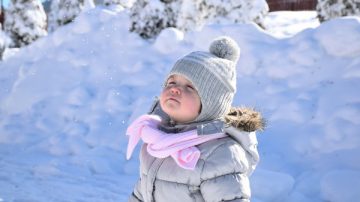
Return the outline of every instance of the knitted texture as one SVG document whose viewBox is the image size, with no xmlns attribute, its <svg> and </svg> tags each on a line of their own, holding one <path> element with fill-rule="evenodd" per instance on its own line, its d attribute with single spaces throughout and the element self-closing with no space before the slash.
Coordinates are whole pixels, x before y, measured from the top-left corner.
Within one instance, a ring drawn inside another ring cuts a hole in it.
<svg viewBox="0 0 360 202">
<path fill-rule="evenodd" d="M 209 48 L 209 52 L 198 51 L 190 53 L 177 61 L 166 79 L 173 75 L 180 75 L 186 78 L 193 84 L 199 95 L 201 100 L 201 112 L 194 122 L 206 121 L 216 119 L 224 116 L 230 109 L 236 89 L 236 65 L 240 55 L 240 48 L 234 40 L 228 37 L 223 36 L 216 39 L 212 42 Z"/>
</svg>

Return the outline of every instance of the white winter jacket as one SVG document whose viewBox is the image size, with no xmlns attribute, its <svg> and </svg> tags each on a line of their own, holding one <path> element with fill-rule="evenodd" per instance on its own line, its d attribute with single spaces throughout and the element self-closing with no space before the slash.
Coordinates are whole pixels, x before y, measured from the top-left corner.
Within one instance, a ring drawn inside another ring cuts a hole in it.
<svg viewBox="0 0 360 202">
<path fill-rule="evenodd" d="M 198 131 L 208 131 L 221 130 L 229 136 L 223 138 L 209 141 L 197 146 L 201 153 L 200 158 L 194 170 L 187 170 L 179 167 L 171 157 L 162 159 L 153 157 L 146 152 L 146 144 L 143 145 L 140 154 L 140 177 L 129 200 L 131 202 L 136 202 L 140 201 L 149 202 L 195 202 L 244 201 L 250 201 L 251 193 L 249 179 L 259 160 L 255 131 L 248 132 L 244 131 L 244 124 L 248 124 L 253 129 L 258 129 L 251 120 L 242 113 L 241 121 L 236 122 L 236 124 L 219 126 L 219 122 L 217 121 L 197 125 Z M 238 112 L 235 116 L 239 116 Z"/>
</svg>

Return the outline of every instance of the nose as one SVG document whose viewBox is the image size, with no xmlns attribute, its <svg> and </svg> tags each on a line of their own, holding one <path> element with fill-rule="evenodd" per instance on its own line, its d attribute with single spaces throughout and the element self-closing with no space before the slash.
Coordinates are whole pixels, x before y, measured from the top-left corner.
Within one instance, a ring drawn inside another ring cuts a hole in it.
<svg viewBox="0 0 360 202">
<path fill-rule="evenodd" d="M 176 94 L 180 95 L 181 92 L 179 88 L 174 86 L 170 89 L 171 94 Z"/>
</svg>

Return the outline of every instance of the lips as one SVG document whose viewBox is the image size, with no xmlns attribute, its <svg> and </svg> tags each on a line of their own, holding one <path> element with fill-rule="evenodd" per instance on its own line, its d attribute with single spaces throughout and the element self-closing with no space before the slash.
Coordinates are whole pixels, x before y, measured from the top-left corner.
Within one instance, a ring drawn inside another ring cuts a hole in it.
<svg viewBox="0 0 360 202">
<path fill-rule="evenodd" d="M 171 97 L 166 100 L 168 101 L 174 101 L 180 103 L 178 100 L 172 97 Z"/>
</svg>

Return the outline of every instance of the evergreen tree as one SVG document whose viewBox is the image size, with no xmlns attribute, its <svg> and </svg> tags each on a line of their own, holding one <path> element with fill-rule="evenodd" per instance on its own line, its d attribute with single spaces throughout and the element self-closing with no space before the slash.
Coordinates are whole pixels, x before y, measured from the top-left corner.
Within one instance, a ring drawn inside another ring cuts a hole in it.
<svg viewBox="0 0 360 202">
<path fill-rule="evenodd" d="M 268 6 L 265 0 L 245 0 L 241 1 L 225 0 L 183 0 L 183 5 L 181 10 L 179 14 L 178 23 L 178 27 L 186 30 L 191 29 L 194 27 L 200 27 L 207 23 L 220 23 L 224 24 L 233 23 L 243 23 L 254 22 L 259 25 L 263 27 L 263 20 L 265 16 L 269 10 Z"/>
<path fill-rule="evenodd" d="M 171 27 L 176 27 L 176 21 L 175 16 L 177 12 L 176 12 L 175 8 L 178 7 L 178 2 L 169 0 L 168 1 L 154 0 L 137 0 L 131 8 L 130 12 L 131 24 L 130 31 L 136 32 L 142 37 L 147 39 L 152 38 L 158 35 L 164 28 Z"/>
<path fill-rule="evenodd" d="M 108 6 L 111 5 L 121 5 L 121 0 L 105 0 L 103 1 L 104 5 Z"/>
<path fill-rule="evenodd" d="M 51 32 L 55 30 L 57 28 L 63 25 L 67 24 L 71 22 L 78 16 L 80 12 L 89 7 L 93 7 L 95 5 L 94 4 L 93 0 L 52 0 L 49 16 L 48 25 L 48 30 Z"/>
<path fill-rule="evenodd" d="M 17 47 L 21 47 L 29 44 L 39 38 L 43 36 L 47 35 L 46 26 L 46 15 L 44 11 L 43 7 L 39 0 L 11 0 L 9 7 L 5 14 L 5 19 L 4 28 L 5 32 L 9 35 L 13 42 L 12 46 Z"/>
<path fill-rule="evenodd" d="M 360 16 L 360 0 L 318 0 L 317 7 L 316 7 L 318 15 L 320 22 L 343 16 Z"/>
<path fill-rule="evenodd" d="M 218 22 L 224 21 L 226 23 L 243 23 L 254 22 L 262 27 L 264 17 L 268 14 L 269 8 L 265 0 L 244 0 L 240 1 L 226 0 L 221 0 L 219 1 L 210 1 L 208 6 L 210 10 L 209 15 L 211 20 L 213 19 Z M 207 0 L 203 2 L 208 2 Z M 210 9 L 213 8 L 213 11 Z"/>
<path fill-rule="evenodd" d="M 268 13 L 268 6 L 265 0 L 245 0 L 241 1 L 227 0 L 151 0 L 137 0 L 131 9 L 131 26 L 130 30 L 140 34 L 144 38 L 155 38 L 164 28 L 171 27 L 175 27 L 181 30 L 185 31 L 197 29 L 208 23 L 235 23 L 254 22 L 262 26 L 264 16 Z"/>
<path fill-rule="evenodd" d="M 135 0 L 104 0 L 103 3 L 103 4 L 107 6 L 114 5 L 118 5 L 122 6 L 126 8 L 128 8 L 132 7 L 133 3 L 134 5 Z"/>
<path fill-rule="evenodd" d="M 3 54 L 5 50 L 9 44 L 8 45 L 9 41 L 9 40 L 6 34 L 0 29 L 0 60 L 2 60 L 3 56 Z M 1 24 L 0 27 L 1 29 Z"/>
</svg>

